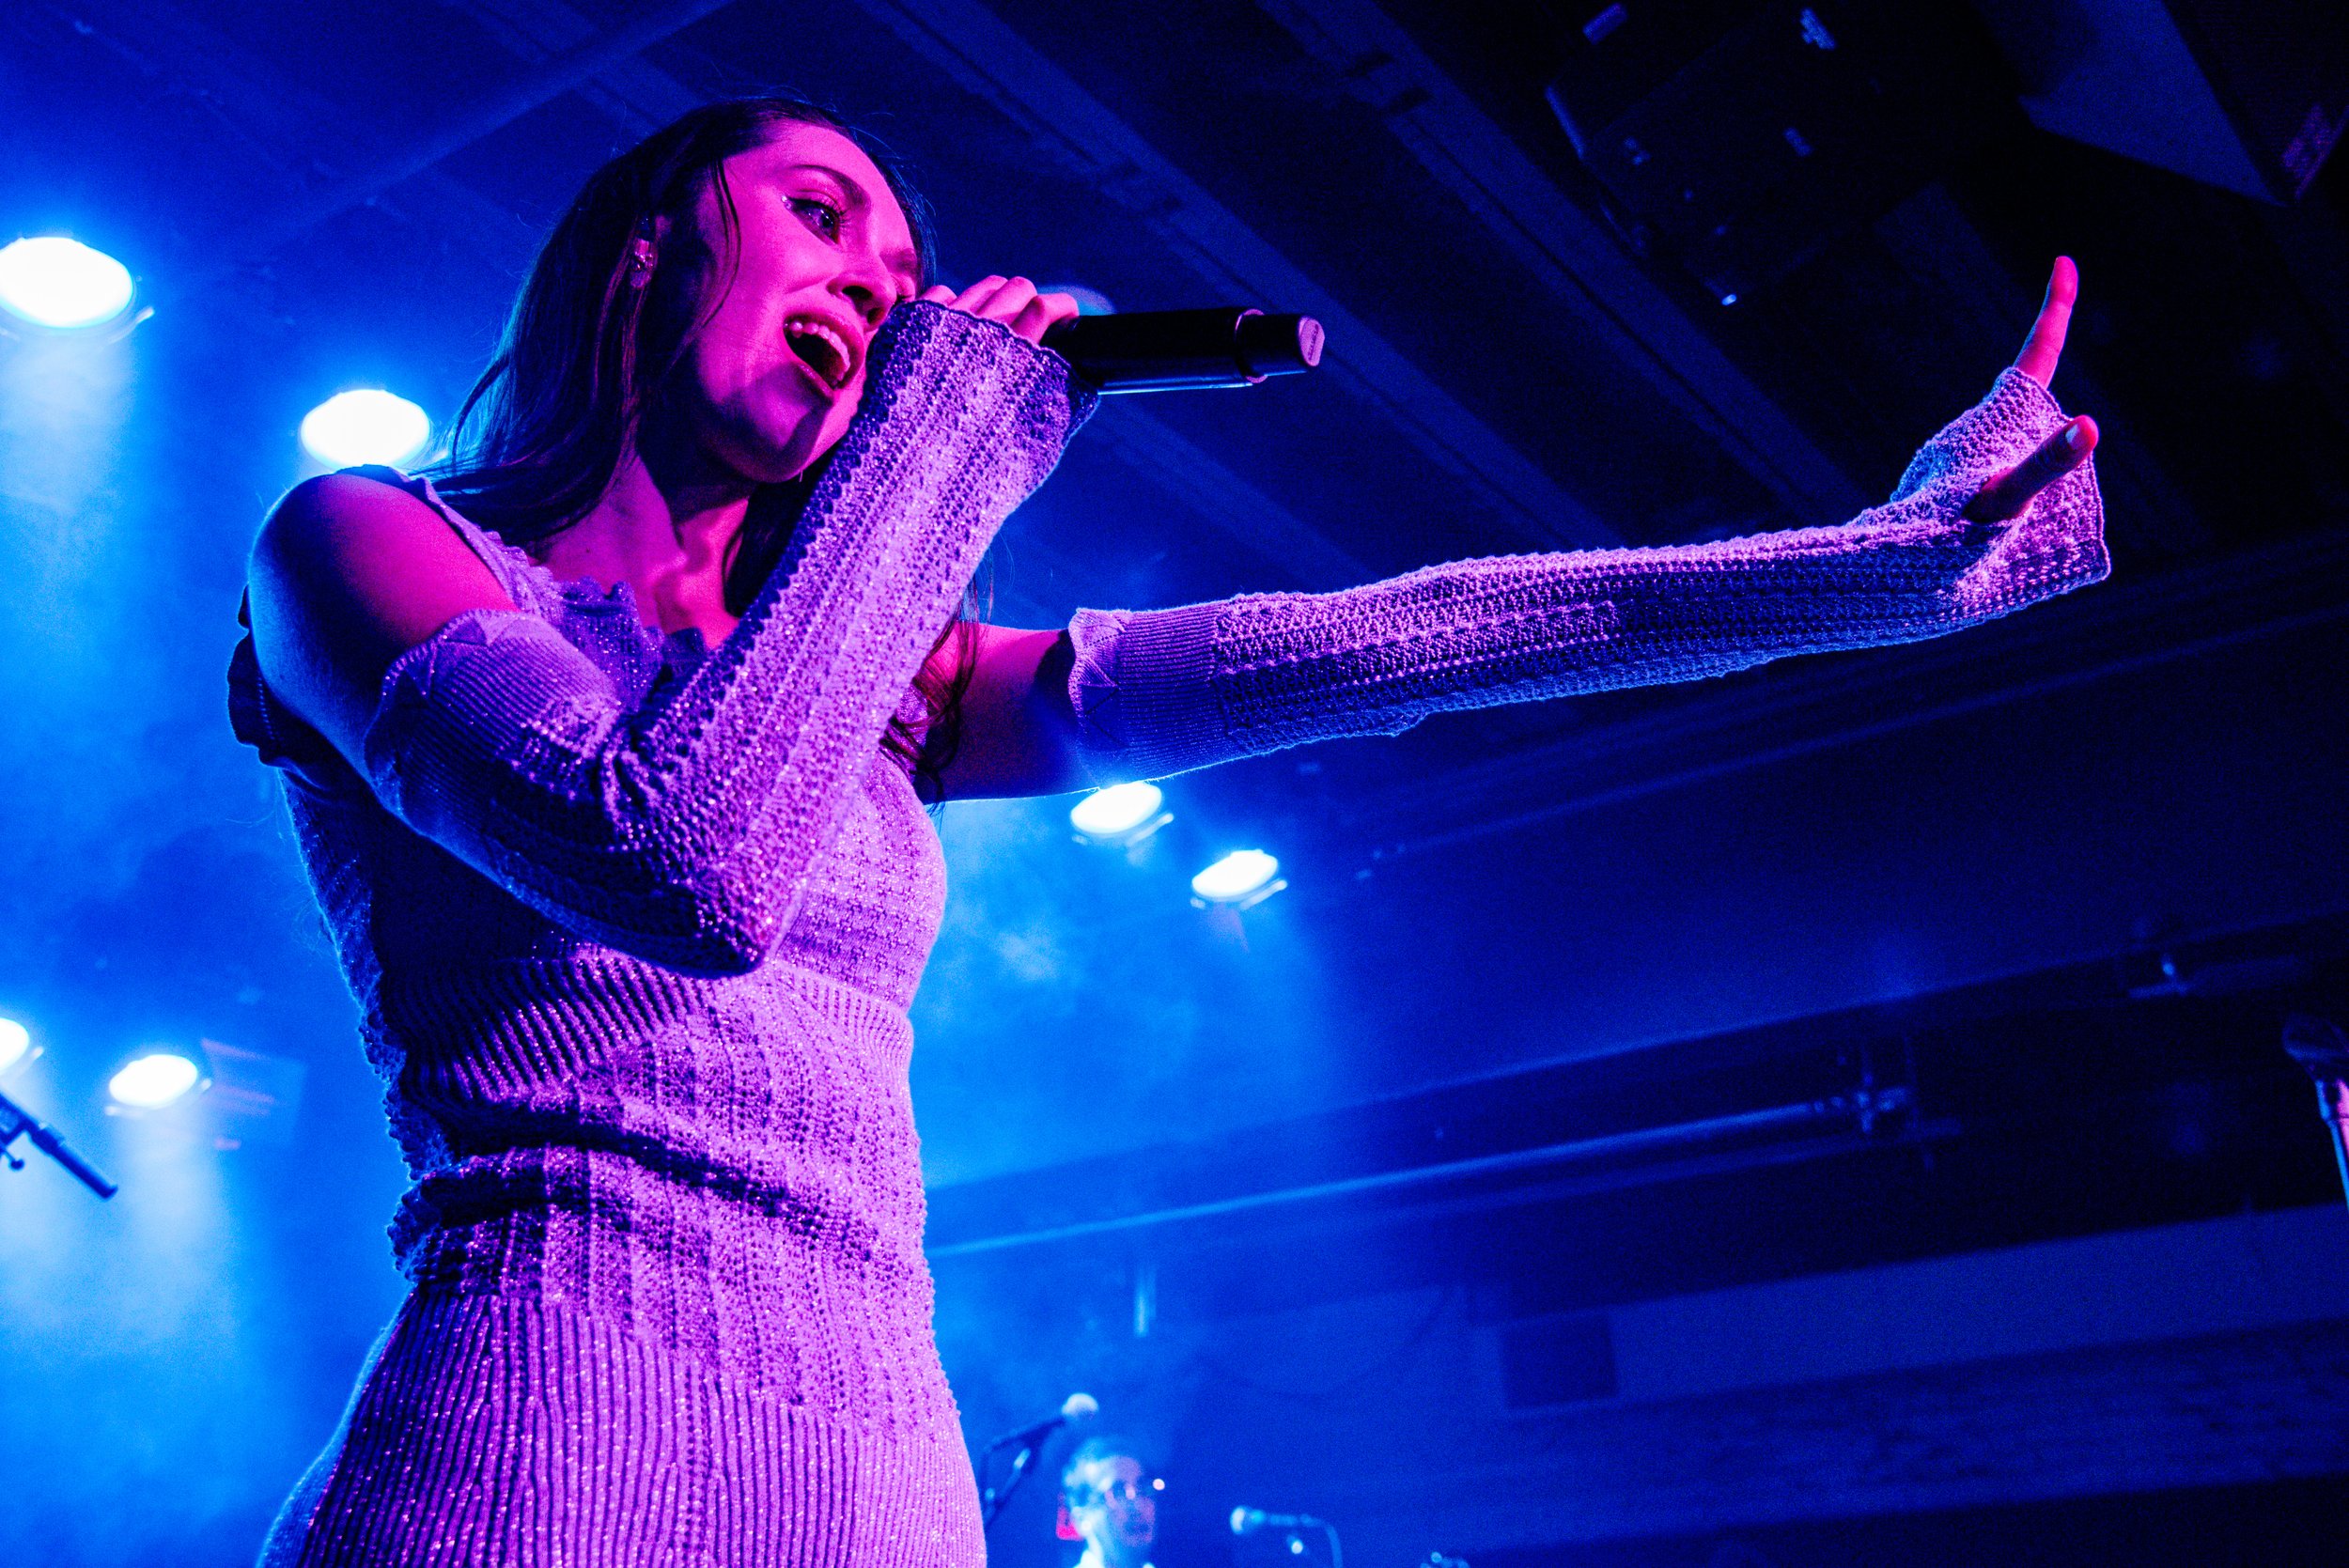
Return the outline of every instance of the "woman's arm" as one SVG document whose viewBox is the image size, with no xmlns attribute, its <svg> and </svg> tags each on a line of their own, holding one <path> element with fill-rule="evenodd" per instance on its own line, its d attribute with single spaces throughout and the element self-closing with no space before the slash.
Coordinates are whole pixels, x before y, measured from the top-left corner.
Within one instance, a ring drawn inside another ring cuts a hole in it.
<svg viewBox="0 0 2349 1568">
<path fill-rule="evenodd" d="M 450 532 L 385 498 L 315 487 L 271 523 L 255 561 L 256 646 L 272 691 L 337 746 L 394 814 L 552 918 L 587 937 L 680 969 L 726 973 L 754 967 L 798 909 L 813 864 L 878 750 L 881 734 L 1002 519 L 1046 476 L 1091 400 L 1071 389 L 1065 365 L 997 325 L 931 303 L 893 313 L 878 373 L 807 508 L 792 550 L 728 637 L 684 683 L 648 703 L 625 702 L 599 669 L 545 622 L 514 610 L 480 567 L 462 568 Z"/>
<path fill-rule="evenodd" d="M 1430 712 L 1716 675 L 1786 655 L 1936 637 L 2099 579 L 2108 570 L 2092 474 L 2093 423 L 2063 416 L 2045 389 L 2060 353 L 2077 279 L 2063 261 L 2022 355 L 1984 401 L 1926 444 L 1890 503 L 1842 527 L 1784 532 L 1699 546 L 1524 556 L 1455 563 L 1337 594 L 1252 596 L 1158 613 L 1081 612 L 1067 634 L 986 630 L 969 695 L 963 752 L 945 772 L 948 796 L 1056 792 L 1119 778 L 1157 776 L 1332 736 L 1400 732 Z"/>
<path fill-rule="evenodd" d="M 1070 643 L 1066 630 L 1037 630 L 982 625 L 969 654 L 972 673 L 961 698 L 961 722 L 957 746 L 941 773 L 946 800 L 1053 795 L 1088 787 L 1096 781 L 1069 695 Z M 955 658 L 966 657 L 952 639 L 933 656 L 938 676 L 951 678 Z"/>
</svg>

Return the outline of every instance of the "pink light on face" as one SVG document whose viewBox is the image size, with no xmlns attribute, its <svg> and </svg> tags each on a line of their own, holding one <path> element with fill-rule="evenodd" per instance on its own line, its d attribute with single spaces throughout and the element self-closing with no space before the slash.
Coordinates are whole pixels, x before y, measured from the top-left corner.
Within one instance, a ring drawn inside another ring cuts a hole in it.
<svg viewBox="0 0 2349 1568">
<path fill-rule="evenodd" d="M 919 282 L 913 233 L 880 171 L 850 138 L 826 126 L 789 123 L 776 127 L 770 141 L 725 161 L 722 172 L 737 215 L 736 254 L 730 287 L 691 349 L 681 382 L 682 405 L 667 411 L 685 420 L 700 446 L 730 471 L 760 483 L 779 483 L 801 473 L 835 444 L 856 412 L 865 384 L 870 339 L 889 312 Z M 718 192 L 706 191 L 692 220 L 713 251 L 725 243 Z"/>
</svg>

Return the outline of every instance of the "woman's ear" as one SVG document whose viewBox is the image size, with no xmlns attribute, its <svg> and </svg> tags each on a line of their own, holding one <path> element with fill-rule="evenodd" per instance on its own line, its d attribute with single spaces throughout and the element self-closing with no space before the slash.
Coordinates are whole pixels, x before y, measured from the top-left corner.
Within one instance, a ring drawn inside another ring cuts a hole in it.
<svg viewBox="0 0 2349 1568">
<path fill-rule="evenodd" d="M 1073 1542 L 1081 1541 L 1084 1538 L 1075 1524 L 1066 1498 L 1059 1503 L 1057 1510 L 1055 1532 L 1057 1538 L 1063 1541 Z"/>
<path fill-rule="evenodd" d="M 648 285 L 658 270 L 661 244 L 668 231 L 670 221 L 664 216 L 647 215 L 640 220 L 630 241 L 627 281 L 632 287 L 643 288 Z"/>
</svg>

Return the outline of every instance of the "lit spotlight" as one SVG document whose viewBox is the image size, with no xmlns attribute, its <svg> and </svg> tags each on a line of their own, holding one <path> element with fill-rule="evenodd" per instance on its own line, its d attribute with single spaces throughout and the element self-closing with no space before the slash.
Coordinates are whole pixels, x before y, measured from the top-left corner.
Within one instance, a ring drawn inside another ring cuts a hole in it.
<svg viewBox="0 0 2349 1568">
<path fill-rule="evenodd" d="M 30 1033 L 26 1026 L 15 1019 L 0 1017 L 0 1074 L 4 1074 L 26 1058 L 31 1047 Z"/>
<path fill-rule="evenodd" d="M 187 1056 L 175 1051 L 157 1050 L 142 1054 L 119 1069 L 109 1081 L 108 1094 L 117 1104 L 138 1110 L 158 1110 L 177 1102 L 197 1087 L 203 1074 L 197 1063 Z"/>
<path fill-rule="evenodd" d="M 1158 785 L 1143 781 L 1108 786 L 1086 795 L 1070 809 L 1070 820 L 1077 832 L 1089 841 L 1125 845 L 1138 844 L 1172 820 L 1172 815 L 1161 810 L 1164 793 Z"/>
<path fill-rule="evenodd" d="M 1256 848 L 1233 851 L 1197 874 L 1190 881 L 1197 904 L 1251 908 L 1286 887 L 1286 882 L 1279 877 L 1279 861 L 1271 855 Z"/>
<path fill-rule="evenodd" d="M 0 249 L 0 305 L 19 318 L 52 330 L 86 329 L 112 322 L 129 311 L 134 290 L 132 275 L 119 260 L 61 235 L 21 239 Z"/>
<path fill-rule="evenodd" d="M 1041 293 L 1062 293 L 1070 296 L 1077 303 L 1081 315 L 1090 316 L 1116 314 L 1116 306 L 1111 299 L 1097 289 L 1076 283 L 1061 282 L 1040 286 L 1037 291 Z"/>
<path fill-rule="evenodd" d="M 336 468 L 368 464 L 397 464 L 422 449 L 431 435 L 430 420 L 417 404 L 382 390 L 355 390 L 338 394 L 317 407 L 301 422 L 300 438 L 304 448 L 319 460 Z"/>
</svg>

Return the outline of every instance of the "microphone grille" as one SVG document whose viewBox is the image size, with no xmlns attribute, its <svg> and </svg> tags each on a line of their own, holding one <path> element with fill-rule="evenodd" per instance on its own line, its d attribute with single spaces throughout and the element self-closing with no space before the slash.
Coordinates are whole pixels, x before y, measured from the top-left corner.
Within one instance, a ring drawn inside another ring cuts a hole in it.
<svg viewBox="0 0 2349 1568">
<path fill-rule="evenodd" d="M 1062 1417 L 1072 1421 L 1080 1421 L 1091 1419 L 1099 1411 L 1098 1402 L 1091 1394 L 1080 1391 L 1072 1393 L 1066 1399 L 1061 1408 Z"/>
<path fill-rule="evenodd" d="M 1299 318 L 1298 334 L 1299 354 L 1307 367 L 1317 367 L 1321 360 L 1325 340 L 1324 329 L 1316 319 L 1309 317 Z"/>
</svg>

